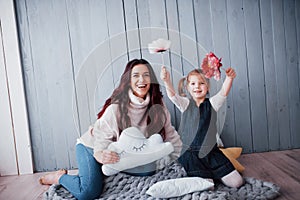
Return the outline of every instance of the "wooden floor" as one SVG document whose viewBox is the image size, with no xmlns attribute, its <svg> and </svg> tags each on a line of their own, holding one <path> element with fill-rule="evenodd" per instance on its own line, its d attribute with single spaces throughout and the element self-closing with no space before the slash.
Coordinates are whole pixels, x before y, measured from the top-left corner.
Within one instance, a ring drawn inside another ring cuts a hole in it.
<svg viewBox="0 0 300 200">
<path fill-rule="evenodd" d="M 243 155 L 238 159 L 246 168 L 243 174 L 244 177 L 254 177 L 266 181 L 272 182 L 281 187 L 280 192 L 281 194 L 278 200 L 300 200 L 300 149 L 293 149 L 295 150 L 281 151 L 276 151 L 263 153 L 247 154 Z"/>
<path fill-rule="evenodd" d="M 244 177 L 254 177 L 258 179 L 275 183 L 281 187 L 280 191 L 281 195 L 277 200 L 296 200 L 300 199 L 300 149 L 294 149 L 296 150 L 281 151 L 277 151 L 262 153 L 244 154 L 238 159 L 246 168 L 243 174 Z M 38 183 L 39 177 L 45 173 L 36 173 L 31 175 L 11 176 L 0 177 L 0 199 L 23 200 L 33 200 L 42 199 L 44 193 L 48 188 L 48 186 L 43 186 Z"/>
</svg>

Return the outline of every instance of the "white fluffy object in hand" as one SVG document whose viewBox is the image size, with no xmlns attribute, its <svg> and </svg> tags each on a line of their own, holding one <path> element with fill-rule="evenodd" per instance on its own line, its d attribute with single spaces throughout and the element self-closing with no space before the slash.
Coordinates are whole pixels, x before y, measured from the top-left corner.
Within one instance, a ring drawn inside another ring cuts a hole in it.
<svg viewBox="0 0 300 200">
<path fill-rule="evenodd" d="M 210 188 L 215 185 L 213 183 L 205 179 L 198 177 L 187 177 L 183 178 L 173 179 L 168 180 L 160 181 L 151 186 L 146 192 L 146 194 L 150 195 L 156 198 L 168 198 L 181 196 L 190 193 L 198 191 L 202 191 L 206 190 Z"/>
</svg>

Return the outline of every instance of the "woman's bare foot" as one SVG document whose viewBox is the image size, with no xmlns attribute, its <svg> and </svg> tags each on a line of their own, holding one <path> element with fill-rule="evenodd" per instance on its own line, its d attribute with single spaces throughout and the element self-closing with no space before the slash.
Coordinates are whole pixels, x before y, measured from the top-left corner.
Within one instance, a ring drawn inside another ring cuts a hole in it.
<svg viewBox="0 0 300 200">
<path fill-rule="evenodd" d="M 59 170 L 58 171 L 49 173 L 41 177 L 40 178 L 39 180 L 40 184 L 45 185 L 59 184 L 59 179 L 63 174 L 67 174 L 67 170 L 63 169 Z"/>
</svg>

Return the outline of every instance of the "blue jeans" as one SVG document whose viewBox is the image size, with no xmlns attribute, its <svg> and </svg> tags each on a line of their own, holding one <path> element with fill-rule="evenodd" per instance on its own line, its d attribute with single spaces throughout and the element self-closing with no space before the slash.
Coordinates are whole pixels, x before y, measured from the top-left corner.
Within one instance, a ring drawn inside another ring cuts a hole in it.
<svg viewBox="0 0 300 200">
<path fill-rule="evenodd" d="M 76 156 L 78 164 L 78 175 L 71 175 L 65 174 L 59 179 L 59 183 L 65 188 L 74 196 L 79 200 L 89 200 L 94 199 L 100 196 L 102 192 L 104 183 L 104 176 L 101 169 L 102 164 L 98 163 L 93 156 L 93 149 L 86 147 L 81 144 L 76 144 Z"/>
</svg>

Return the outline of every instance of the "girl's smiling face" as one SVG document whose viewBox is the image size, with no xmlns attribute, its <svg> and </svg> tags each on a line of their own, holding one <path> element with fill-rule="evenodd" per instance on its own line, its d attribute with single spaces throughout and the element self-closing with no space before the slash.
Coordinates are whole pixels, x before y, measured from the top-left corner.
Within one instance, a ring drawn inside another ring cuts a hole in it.
<svg viewBox="0 0 300 200">
<path fill-rule="evenodd" d="M 143 64 L 138 64 L 132 68 L 131 75 L 131 79 L 130 84 L 134 95 L 141 98 L 145 98 L 150 88 L 151 79 L 150 78 L 150 74 L 149 70 L 147 66 Z"/>
<path fill-rule="evenodd" d="M 190 94 L 194 100 L 198 103 L 202 103 L 205 99 L 208 91 L 208 85 L 205 79 L 199 74 L 193 74 L 189 76 L 188 79 L 187 89 Z"/>
</svg>

